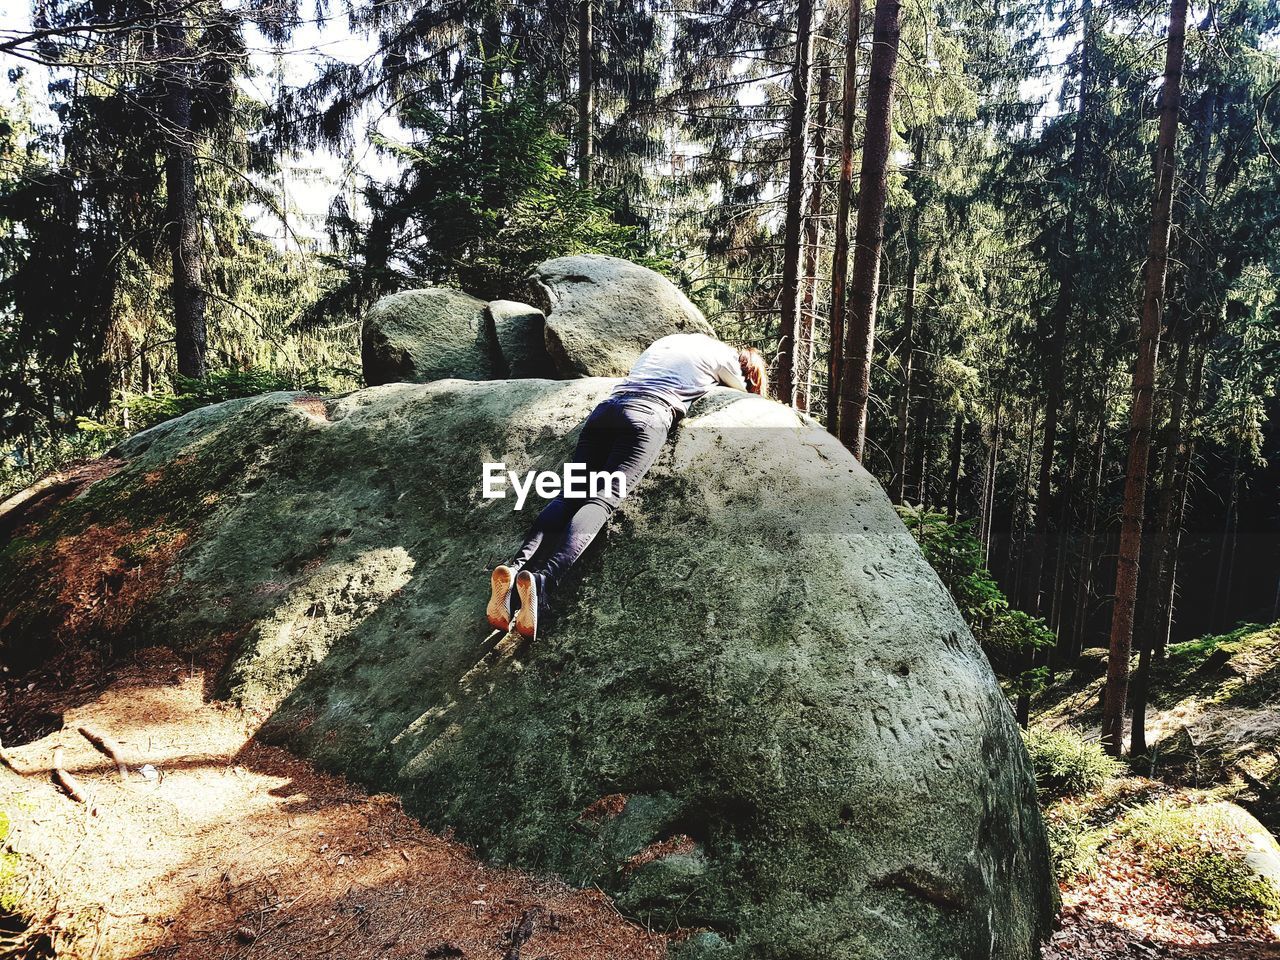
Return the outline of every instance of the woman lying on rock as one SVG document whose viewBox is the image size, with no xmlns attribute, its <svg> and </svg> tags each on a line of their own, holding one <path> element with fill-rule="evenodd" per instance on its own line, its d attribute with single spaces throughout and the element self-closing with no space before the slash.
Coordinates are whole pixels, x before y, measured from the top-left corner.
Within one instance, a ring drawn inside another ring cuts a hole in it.
<svg viewBox="0 0 1280 960">
<path fill-rule="evenodd" d="M 542 510 L 512 562 L 493 569 L 487 615 L 489 625 L 500 630 L 514 629 L 522 637 L 533 639 L 548 610 L 548 599 L 611 516 L 626 493 L 630 492 L 655 462 L 675 422 L 688 413 L 689 407 L 718 383 L 763 396 L 767 390 L 767 374 L 763 357 L 755 348 L 736 349 L 704 334 L 675 334 L 657 340 L 637 358 L 628 376 L 596 407 L 585 422 L 570 464 L 584 464 L 587 472 L 622 473 L 626 484 L 620 491 L 610 484 L 600 495 L 574 498 L 556 497 Z"/>
</svg>

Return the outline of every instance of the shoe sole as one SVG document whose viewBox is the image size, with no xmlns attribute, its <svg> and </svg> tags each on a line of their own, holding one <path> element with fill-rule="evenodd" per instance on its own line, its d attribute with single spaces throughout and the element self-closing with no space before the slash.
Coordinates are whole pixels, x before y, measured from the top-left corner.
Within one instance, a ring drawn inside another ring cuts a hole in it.
<svg viewBox="0 0 1280 960">
<path fill-rule="evenodd" d="M 535 639 L 537 630 L 537 592 L 536 583 L 532 575 L 523 572 L 516 577 L 515 585 L 517 593 L 520 599 L 520 608 L 517 612 L 513 624 L 514 630 L 522 637 L 529 640 Z"/>
<path fill-rule="evenodd" d="M 491 595 L 485 613 L 490 626 L 496 630 L 509 631 L 511 622 L 511 592 L 513 583 L 516 578 L 513 568 L 501 565 L 494 569 L 491 575 Z"/>
</svg>

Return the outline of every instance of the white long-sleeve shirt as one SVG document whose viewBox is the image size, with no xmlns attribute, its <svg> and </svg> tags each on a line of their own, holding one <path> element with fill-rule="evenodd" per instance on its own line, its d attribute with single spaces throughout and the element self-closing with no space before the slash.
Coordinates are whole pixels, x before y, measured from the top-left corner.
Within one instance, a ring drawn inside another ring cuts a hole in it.
<svg viewBox="0 0 1280 960">
<path fill-rule="evenodd" d="M 649 346 L 635 361 L 628 376 L 612 390 L 612 395 L 637 394 L 662 400 L 682 414 L 687 414 L 689 405 L 703 396 L 717 383 L 740 390 L 746 390 L 736 349 L 706 334 L 674 334 L 659 339 Z"/>
</svg>

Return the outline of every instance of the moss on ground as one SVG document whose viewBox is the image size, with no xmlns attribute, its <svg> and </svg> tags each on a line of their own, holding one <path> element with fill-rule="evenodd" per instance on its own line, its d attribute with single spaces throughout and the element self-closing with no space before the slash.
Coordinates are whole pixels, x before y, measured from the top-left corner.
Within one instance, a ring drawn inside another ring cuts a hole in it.
<svg viewBox="0 0 1280 960">
<path fill-rule="evenodd" d="M 1116 823 L 1114 830 L 1116 842 L 1140 852 L 1151 869 L 1174 887 L 1188 907 L 1223 914 L 1237 914 L 1246 919 L 1265 920 L 1280 918 L 1280 890 L 1275 879 L 1261 874 L 1246 856 L 1261 846 L 1267 854 L 1277 854 L 1276 843 L 1254 819 L 1234 804 L 1214 799 L 1212 794 L 1186 794 L 1158 799 L 1133 809 Z"/>
<path fill-rule="evenodd" d="M 1196 789 L 1222 785 L 1273 830 L 1280 829 L 1280 714 L 1274 706 L 1280 699 L 1280 625 L 1243 624 L 1231 631 L 1173 645 L 1154 667 L 1147 727 L 1150 753 L 1134 762 L 1138 772 Z M 1051 729 L 1070 724 L 1085 729 L 1098 729 L 1103 679 L 1095 656 L 1084 656 L 1077 670 L 1060 672 L 1057 681 L 1035 699 L 1032 722 Z"/>
</svg>

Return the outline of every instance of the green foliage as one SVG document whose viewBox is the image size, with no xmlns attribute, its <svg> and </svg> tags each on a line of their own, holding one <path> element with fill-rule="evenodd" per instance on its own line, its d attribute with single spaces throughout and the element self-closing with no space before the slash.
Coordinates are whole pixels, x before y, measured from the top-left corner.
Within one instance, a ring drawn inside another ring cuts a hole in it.
<svg viewBox="0 0 1280 960">
<path fill-rule="evenodd" d="M 96 422 L 86 421 L 94 426 L 69 432 L 44 433 L 26 437 L 22 442 L 5 452 L 0 452 L 0 502 L 44 477 L 71 465 L 93 459 L 105 453 L 119 438 L 115 431 L 101 429 Z"/>
<path fill-rule="evenodd" d="M 115 422 L 105 422 L 82 416 L 77 418 L 74 430 L 49 434 L 18 445 L 0 458 L 0 500 L 61 469 L 101 456 L 127 435 L 209 404 L 280 390 L 303 390 L 314 393 L 329 393 L 347 383 L 344 371 L 312 371 L 306 375 L 290 376 L 264 369 L 215 371 L 202 381 L 175 375 L 174 380 L 179 389 L 157 391 L 150 394 L 126 394 L 118 408 L 126 416 Z"/>
<path fill-rule="evenodd" d="M 176 375 L 174 381 L 179 390 L 160 392 L 150 395 L 131 395 L 126 398 L 125 405 L 130 412 L 137 428 L 142 429 L 183 414 L 202 406 L 227 400 L 283 390 L 314 389 L 277 373 L 259 369 L 214 372 L 202 381 Z"/>
<path fill-rule="evenodd" d="M 1124 764 L 1106 754 L 1099 743 L 1085 740 L 1078 732 L 1068 729 L 1055 730 L 1043 727 L 1034 727 L 1023 734 L 1042 801 L 1051 801 L 1071 797 L 1080 797 L 1100 788 L 1124 771 Z"/>
<path fill-rule="evenodd" d="M 1008 600 L 985 566 L 981 546 L 972 533 L 972 523 L 968 521 L 952 523 L 945 514 L 910 505 L 897 507 L 899 515 L 919 544 L 924 555 L 951 593 L 964 618 L 1012 693 L 1033 693 L 1042 688 L 1048 677 L 1043 668 L 1026 669 L 1027 654 L 1052 646 L 1056 639 L 1043 620 L 1010 608 Z"/>
<path fill-rule="evenodd" d="M 1074 807 L 1061 807 L 1053 811 L 1046 819 L 1047 839 L 1056 877 L 1061 883 L 1081 875 L 1091 875 L 1096 871 L 1101 847 L 1105 837 L 1105 830 L 1093 826 L 1084 811 Z"/>
<path fill-rule="evenodd" d="M 619 224 L 602 196 L 581 186 L 564 164 L 569 143 L 555 128 L 558 111 L 533 91 L 516 88 L 503 96 L 487 96 L 481 109 L 470 118 L 432 109 L 419 98 L 401 107 L 400 121 L 413 139 L 400 145 L 381 138 L 377 143 L 405 166 L 404 175 L 392 184 L 367 183 L 362 195 L 372 220 L 363 224 L 343 201 L 334 208 L 329 224 L 340 253 L 328 259 L 345 277 L 313 308 L 313 317 L 333 311 L 362 311 L 380 295 L 400 288 L 436 284 L 455 286 L 482 298 L 511 297 L 523 290 L 526 277 L 539 262 L 555 256 L 594 252 L 644 259 L 633 229 Z"/>
<path fill-rule="evenodd" d="M 1229 856 L 1214 850 L 1202 850 L 1191 853 L 1173 853 L 1161 859 L 1160 867 L 1169 881 L 1184 890 L 1184 900 L 1193 908 L 1216 913 L 1240 912 L 1269 919 L 1280 919 L 1280 893 L 1270 881 L 1256 874 L 1249 864 L 1239 857 Z"/>
</svg>

